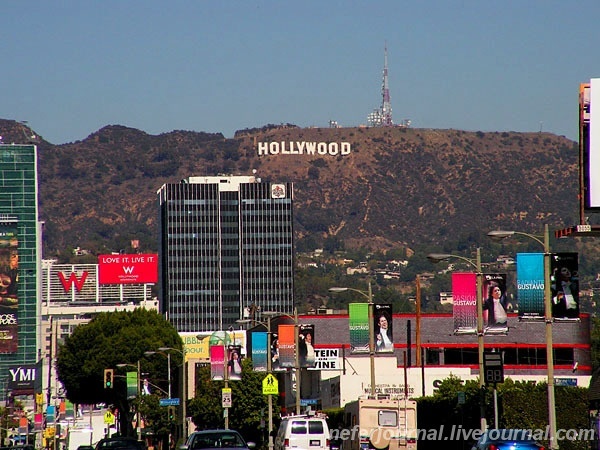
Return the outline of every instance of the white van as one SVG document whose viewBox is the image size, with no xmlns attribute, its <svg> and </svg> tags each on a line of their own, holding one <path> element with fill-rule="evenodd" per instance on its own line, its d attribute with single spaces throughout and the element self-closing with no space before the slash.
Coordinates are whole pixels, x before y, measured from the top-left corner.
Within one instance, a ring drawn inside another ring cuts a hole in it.
<svg viewBox="0 0 600 450">
<path fill-rule="evenodd" d="M 297 415 L 284 417 L 281 422 L 274 444 L 274 450 L 329 450 L 330 440 L 330 431 L 324 415 L 317 414 L 313 415 Z"/>
</svg>

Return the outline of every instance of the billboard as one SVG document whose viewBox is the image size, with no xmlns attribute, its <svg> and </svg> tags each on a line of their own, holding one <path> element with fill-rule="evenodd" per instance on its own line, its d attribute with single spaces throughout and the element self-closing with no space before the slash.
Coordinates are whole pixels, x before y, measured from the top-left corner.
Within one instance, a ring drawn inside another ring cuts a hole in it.
<svg viewBox="0 0 600 450">
<path fill-rule="evenodd" d="M 584 209 L 595 211 L 600 210 L 600 108 L 593 109 L 593 104 L 600 105 L 600 78 L 590 79 L 590 83 L 581 84 L 579 96 L 580 126 L 580 151 L 582 178 L 582 186 L 579 187 L 583 195 L 584 205 Z"/>
<path fill-rule="evenodd" d="M 19 283 L 19 255 L 17 225 L 16 223 L 2 223 L 0 226 L 0 353 L 16 353 L 18 348 L 18 315 L 19 293 L 18 285 Z"/>
<path fill-rule="evenodd" d="M 369 303 L 349 303 L 349 328 L 351 353 L 369 353 Z"/>
<path fill-rule="evenodd" d="M 278 334 L 277 338 L 278 358 L 279 363 L 278 368 L 291 368 L 295 367 L 295 325 L 281 324 L 278 327 Z"/>
<path fill-rule="evenodd" d="M 242 358 L 241 347 L 240 345 L 227 345 L 227 354 L 228 380 L 241 380 L 242 374 L 242 367 L 241 362 Z"/>
<path fill-rule="evenodd" d="M 265 332 L 253 332 L 251 339 L 252 346 L 251 349 L 251 355 L 253 366 L 253 370 L 256 371 L 267 372 L 268 358 L 271 357 L 272 361 L 271 366 L 274 363 L 273 358 L 274 355 L 269 355 L 269 347 L 268 343 L 269 333 Z"/>
<path fill-rule="evenodd" d="M 98 255 L 99 284 L 138 284 L 157 283 L 158 279 L 158 254 L 120 254 L 118 255 Z"/>
<path fill-rule="evenodd" d="M 513 309 L 512 305 L 508 301 L 506 283 L 506 274 L 483 274 L 483 302 L 482 306 L 484 323 L 484 334 L 506 334 L 508 331 L 508 312 Z"/>
<path fill-rule="evenodd" d="M 454 320 L 454 334 L 476 334 L 477 330 L 477 293 L 476 284 L 477 282 L 475 273 L 452 273 L 453 316 Z"/>
<path fill-rule="evenodd" d="M 579 319 L 579 288 L 578 265 L 578 253 L 557 253 L 552 255 L 551 260 L 551 285 L 552 307 L 552 316 L 556 319 Z"/>
<path fill-rule="evenodd" d="M 299 363 L 300 367 L 311 368 L 315 366 L 316 357 L 314 345 L 315 344 L 314 337 L 314 325 L 310 324 L 301 324 L 299 327 L 299 337 L 298 341 Z"/>
<path fill-rule="evenodd" d="M 544 318 L 544 253 L 518 253 L 516 258 L 517 274 L 517 293 L 519 305 L 519 318 L 536 319 Z"/>
<path fill-rule="evenodd" d="M 42 367 L 40 363 L 36 364 L 26 364 L 14 366 L 8 368 L 7 383 L 7 391 L 19 392 L 20 395 L 33 395 L 37 389 L 38 393 L 41 389 L 42 381 Z"/>
<path fill-rule="evenodd" d="M 375 349 L 376 353 L 386 353 L 393 352 L 394 347 L 392 325 L 392 304 L 374 304 L 374 318 L 373 316 L 374 323 Z"/>
</svg>

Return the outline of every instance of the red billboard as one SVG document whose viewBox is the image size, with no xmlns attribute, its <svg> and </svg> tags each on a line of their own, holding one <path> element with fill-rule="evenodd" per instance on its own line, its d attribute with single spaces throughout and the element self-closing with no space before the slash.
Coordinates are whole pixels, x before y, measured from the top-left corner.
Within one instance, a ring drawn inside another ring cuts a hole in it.
<svg viewBox="0 0 600 450">
<path fill-rule="evenodd" d="M 117 255 L 98 255 L 99 284 L 134 284 L 157 283 L 158 279 L 158 254 L 119 254 Z"/>
</svg>

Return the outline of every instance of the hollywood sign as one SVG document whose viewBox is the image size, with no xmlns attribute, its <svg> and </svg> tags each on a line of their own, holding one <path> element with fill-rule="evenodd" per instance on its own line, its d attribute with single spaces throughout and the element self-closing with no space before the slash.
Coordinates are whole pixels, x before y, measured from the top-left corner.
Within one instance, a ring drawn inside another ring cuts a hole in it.
<svg viewBox="0 0 600 450">
<path fill-rule="evenodd" d="M 351 144 L 348 142 L 316 142 L 294 141 L 287 142 L 282 140 L 281 142 L 257 142 L 257 150 L 258 156 L 283 155 L 301 155 L 344 156 L 351 153 Z"/>
</svg>

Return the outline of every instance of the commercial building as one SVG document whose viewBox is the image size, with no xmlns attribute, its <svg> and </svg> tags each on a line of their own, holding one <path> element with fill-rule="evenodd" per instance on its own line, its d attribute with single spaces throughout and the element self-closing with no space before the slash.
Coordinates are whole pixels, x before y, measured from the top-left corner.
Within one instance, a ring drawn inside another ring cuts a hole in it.
<svg viewBox="0 0 600 450">
<path fill-rule="evenodd" d="M 42 390 L 48 395 L 59 397 L 63 394 L 51 364 L 57 353 L 58 347 L 73 331 L 77 326 L 86 324 L 96 315 L 103 312 L 132 311 L 137 308 L 143 308 L 151 310 L 158 310 L 158 300 L 151 296 L 152 283 L 128 284 L 101 284 L 99 273 L 99 264 L 58 264 L 53 260 L 42 260 L 41 269 L 40 333 L 41 345 Z"/>
<path fill-rule="evenodd" d="M 180 182 L 163 185 L 158 192 L 160 209 L 159 268 L 159 298 L 161 311 L 179 332 L 202 332 L 227 329 L 235 326 L 235 321 L 246 316 L 256 304 L 263 309 L 291 314 L 293 306 L 293 185 L 289 183 L 268 183 L 252 176 L 218 176 L 214 177 L 190 177 Z"/>
<path fill-rule="evenodd" d="M 479 375 L 477 335 L 454 334 L 454 315 L 437 313 L 418 316 L 414 314 L 394 314 L 392 319 L 393 349 L 392 353 L 375 353 L 375 392 L 394 398 L 415 397 L 433 394 L 443 380 L 453 375 L 465 381 L 478 379 Z M 314 324 L 314 342 L 317 363 L 315 369 L 304 369 L 302 379 L 302 407 L 325 408 L 340 407 L 353 400 L 370 393 L 370 358 L 368 353 L 357 354 L 351 352 L 349 317 L 346 313 L 326 315 L 299 315 L 299 324 Z M 498 352 L 503 358 L 505 377 L 516 381 L 547 382 L 547 370 L 545 326 L 544 321 L 520 321 L 518 315 L 510 313 L 508 317 L 508 333 L 504 335 L 485 335 L 484 340 L 485 352 Z M 579 321 L 557 322 L 553 324 L 554 371 L 556 387 L 562 385 L 588 387 L 592 376 L 590 318 L 589 314 L 582 314 Z M 283 407 L 294 410 L 295 396 L 291 371 L 279 373 Z M 294 323 L 290 318 L 282 318 L 281 323 Z M 255 327 L 247 331 L 264 331 L 264 327 Z M 252 339 L 247 337 L 250 346 Z"/>
<path fill-rule="evenodd" d="M 2 279 L 0 285 L 0 399 L 5 399 L 6 388 L 11 384 L 9 369 L 36 365 L 39 356 L 40 336 L 38 332 L 40 307 L 38 283 L 40 269 L 39 265 L 41 248 L 41 229 L 38 213 L 37 147 L 33 145 L 0 145 L 0 275 Z"/>
</svg>

